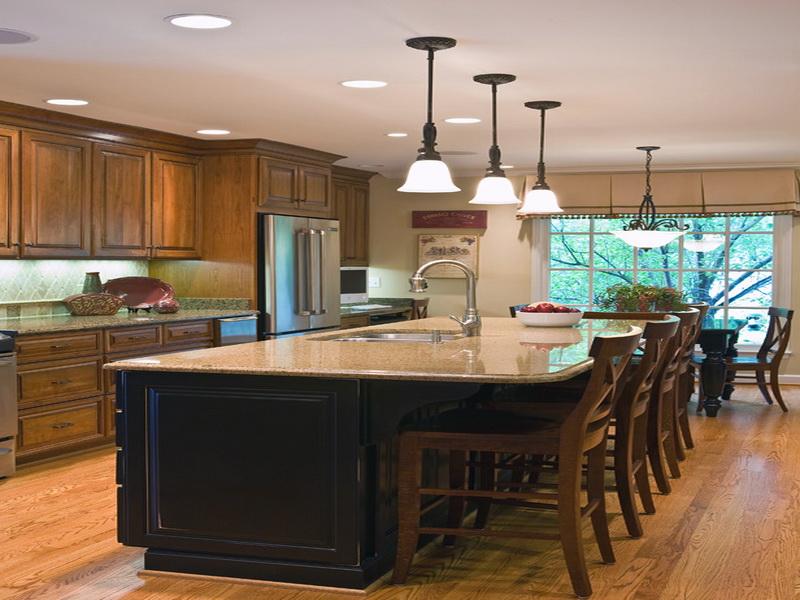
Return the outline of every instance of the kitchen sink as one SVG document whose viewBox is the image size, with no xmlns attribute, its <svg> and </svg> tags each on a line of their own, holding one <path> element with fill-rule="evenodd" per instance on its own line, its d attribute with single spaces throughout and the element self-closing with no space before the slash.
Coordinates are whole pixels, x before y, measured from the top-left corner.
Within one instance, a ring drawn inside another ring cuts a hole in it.
<svg viewBox="0 0 800 600">
<path fill-rule="evenodd" d="M 460 339 L 464 337 L 462 333 L 450 333 L 434 330 L 430 331 L 400 332 L 364 332 L 349 334 L 345 334 L 327 339 L 333 341 L 374 342 L 409 342 L 436 343 Z"/>
</svg>

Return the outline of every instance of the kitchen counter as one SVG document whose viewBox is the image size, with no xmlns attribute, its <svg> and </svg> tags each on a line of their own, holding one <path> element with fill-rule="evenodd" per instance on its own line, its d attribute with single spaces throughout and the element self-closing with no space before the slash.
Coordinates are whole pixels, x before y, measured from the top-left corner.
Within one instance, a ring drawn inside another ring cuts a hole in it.
<svg viewBox="0 0 800 600">
<path fill-rule="evenodd" d="M 412 300 L 407 298 L 401 298 L 389 299 L 381 298 L 373 299 L 371 298 L 368 303 L 356 304 L 346 304 L 341 306 L 340 311 L 341 316 L 369 315 L 395 314 L 412 310 Z M 371 305 L 383 305 L 383 307 L 377 308 L 359 308 Z"/>
<path fill-rule="evenodd" d="M 227 318 L 257 314 L 257 311 L 237 309 L 187 309 L 171 314 L 145 313 L 141 311 L 137 314 L 122 312 L 108 316 L 81 316 L 61 315 L 53 316 L 0 319 L 0 330 L 7 331 L 15 331 L 18 335 L 43 334 L 67 331 L 138 326 L 154 323 L 166 323 L 207 319 Z"/>
<path fill-rule="evenodd" d="M 398 430 L 446 409 L 478 403 L 505 391 L 506 385 L 565 379 L 590 369 L 589 347 L 595 334 L 628 332 L 635 322 L 584 321 L 579 328 L 526 328 L 514 318 L 485 318 L 482 336 L 440 342 L 388 342 L 334 341 L 335 337 L 360 333 L 355 329 L 116 362 L 106 367 L 117 370 L 117 463 L 119 542 L 145 548 L 144 569 L 357 589 L 364 589 L 392 568 L 397 527 L 396 444 Z M 441 317 L 371 327 L 367 331 L 454 331 L 452 321 Z M 423 481 L 431 481 L 448 466 L 434 452 L 423 459 Z M 426 512 L 426 523 L 442 523 L 444 505 Z M 526 386 L 525 392 L 535 398 L 536 390 Z"/>
<path fill-rule="evenodd" d="M 483 320 L 482 336 L 454 340 L 436 344 L 416 342 L 367 342 L 335 341 L 339 337 L 356 335 L 367 328 L 350 329 L 345 332 L 325 333 L 145 358 L 132 359 L 108 364 L 105 368 L 121 370 L 214 373 L 344 378 L 471 382 L 476 383 L 537 383 L 563 380 L 589 369 L 592 363 L 588 353 L 593 336 L 602 331 L 618 332 L 629 330 L 629 321 L 584 321 L 580 328 L 527 328 L 513 318 L 489 317 Z M 452 321 L 442 316 L 371 327 L 368 331 L 427 331 L 437 329 L 443 332 L 458 333 Z"/>
</svg>

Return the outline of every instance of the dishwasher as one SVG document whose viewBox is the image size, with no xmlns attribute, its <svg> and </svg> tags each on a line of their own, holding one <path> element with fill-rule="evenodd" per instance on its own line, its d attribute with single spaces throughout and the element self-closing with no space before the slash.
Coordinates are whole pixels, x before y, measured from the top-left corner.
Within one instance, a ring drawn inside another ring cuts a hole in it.
<svg viewBox="0 0 800 600">
<path fill-rule="evenodd" d="M 14 338 L 11 332 L 0 333 L 0 478 L 7 477 L 15 473 L 15 447 L 18 424 L 17 405 L 17 391 L 16 358 L 14 351 Z"/>
</svg>

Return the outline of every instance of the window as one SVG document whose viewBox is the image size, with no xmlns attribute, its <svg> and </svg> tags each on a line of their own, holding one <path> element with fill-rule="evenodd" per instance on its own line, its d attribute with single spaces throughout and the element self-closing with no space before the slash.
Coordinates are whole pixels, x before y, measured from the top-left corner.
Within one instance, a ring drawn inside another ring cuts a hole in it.
<svg viewBox="0 0 800 600">
<path fill-rule="evenodd" d="M 551 300 L 585 309 L 594 307 L 598 295 L 611 285 L 619 283 L 640 283 L 683 289 L 690 302 L 706 302 L 711 305 L 710 314 L 713 318 L 747 320 L 747 326 L 741 331 L 740 342 L 744 344 L 759 344 L 763 339 L 767 322 L 766 309 L 773 304 L 776 296 L 774 283 L 776 246 L 780 246 L 779 238 L 791 236 L 775 235 L 775 227 L 786 226 L 787 217 L 749 215 L 681 219 L 690 226 L 689 233 L 664 247 L 647 250 L 632 248 L 609 233 L 627 223 L 627 219 L 570 219 L 554 218 L 539 224 L 541 235 L 537 236 L 546 246 L 540 254 L 549 267 L 540 284 Z M 703 250 L 691 241 L 713 239 L 721 242 L 717 248 Z"/>
</svg>

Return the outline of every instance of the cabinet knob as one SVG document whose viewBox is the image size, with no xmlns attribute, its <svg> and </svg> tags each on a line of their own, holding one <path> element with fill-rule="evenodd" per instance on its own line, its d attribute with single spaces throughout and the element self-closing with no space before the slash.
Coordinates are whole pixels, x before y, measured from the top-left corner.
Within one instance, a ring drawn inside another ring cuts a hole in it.
<svg viewBox="0 0 800 600">
<path fill-rule="evenodd" d="M 74 426 L 73 422 L 66 421 L 66 422 L 57 423 L 52 425 L 53 430 L 54 429 L 65 429 Z"/>
</svg>

